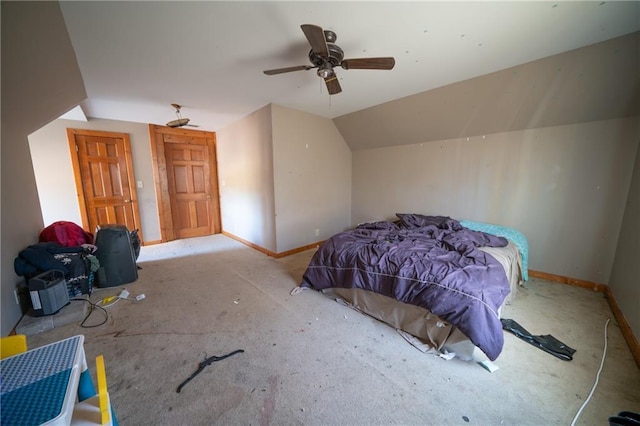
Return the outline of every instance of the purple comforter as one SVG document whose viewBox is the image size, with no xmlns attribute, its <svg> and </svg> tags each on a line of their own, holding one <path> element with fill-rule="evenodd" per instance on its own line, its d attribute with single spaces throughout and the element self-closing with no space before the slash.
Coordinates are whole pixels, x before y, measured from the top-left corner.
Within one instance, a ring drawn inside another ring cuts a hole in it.
<svg viewBox="0 0 640 426">
<path fill-rule="evenodd" d="M 502 265 L 493 257 L 478 249 L 482 246 L 503 247 L 507 245 L 506 239 L 464 228 L 456 221 L 447 217 L 398 214 L 400 221 L 368 223 L 335 235 L 323 243 L 313 257 L 303 277 L 302 286 L 320 290 L 332 287 L 357 288 L 379 293 L 403 302 L 423 307 L 459 329 L 493 361 L 497 358 L 503 348 L 503 333 L 498 311 L 510 289 L 508 280 Z"/>
</svg>

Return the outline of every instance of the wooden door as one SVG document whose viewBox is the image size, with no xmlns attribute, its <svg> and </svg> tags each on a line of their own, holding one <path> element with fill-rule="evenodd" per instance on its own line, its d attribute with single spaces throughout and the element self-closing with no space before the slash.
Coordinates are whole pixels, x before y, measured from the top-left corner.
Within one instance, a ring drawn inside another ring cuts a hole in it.
<svg viewBox="0 0 640 426">
<path fill-rule="evenodd" d="M 156 184 L 160 214 L 162 241 L 184 238 L 209 235 L 221 232 L 216 166 L 215 133 L 150 125 Z"/>
<path fill-rule="evenodd" d="M 174 135 L 168 135 L 165 139 L 165 156 L 167 167 L 168 190 L 170 198 L 173 225 L 176 238 L 185 238 L 197 236 L 210 235 L 212 226 L 211 215 L 211 187 L 209 178 L 209 156 L 208 147 L 203 139 L 186 140 L 182 137 Z"/>
<path fill-rule="evenodd" d="M 135 187 L 131 153 L 130 142 L 128 134 L 96 131 L 79 129 L 67 129 L 68 139 L 70 147 L 79 204 L 84 229 L 95 234 L 97 226 L 105 224 L 119 224 L 124 225 L 130 230 L 140 229 L 140 222 L 137 198 Z M 142 242 L 142 236 L 139 231 L 139 236 Z"/>
</svg>

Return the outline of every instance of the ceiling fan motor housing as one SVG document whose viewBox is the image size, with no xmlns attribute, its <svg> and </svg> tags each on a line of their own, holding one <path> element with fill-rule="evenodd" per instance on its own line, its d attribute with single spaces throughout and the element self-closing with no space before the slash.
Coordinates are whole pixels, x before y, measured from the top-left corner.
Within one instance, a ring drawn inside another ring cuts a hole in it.
<svg viewBox="0 0 640 426">
<path fill-rule="evenodd" d="M 189 118 L 181 118 L 174 120 L 167 123 L 166 125 L 173 128 L 180 127 L 187 125 L 189 122 L 190 121 Z"/>
<path fill-rule="evenodd" d="M 331 43 L 327 43 L 327 45 L 329 56 L 327 57 L 323 57 L 317 54 L 312 50 L 309 51 L 309 59 L 311 63 L 315 66 L 320 66 L 326 62 L 328 62 L 333 66 L 338 66 L 342 61 L 344 57 L 344 53 L 342 49 L 338 46 Z"/>
</svg>

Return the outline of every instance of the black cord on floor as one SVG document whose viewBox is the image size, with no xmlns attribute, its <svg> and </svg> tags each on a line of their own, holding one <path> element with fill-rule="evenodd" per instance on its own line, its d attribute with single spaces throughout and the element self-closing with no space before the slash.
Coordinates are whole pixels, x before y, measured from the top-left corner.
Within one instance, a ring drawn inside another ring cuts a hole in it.
<svg viewBox="0 0 640 426">
<path fill-rule="evenodd" d="M 91 328 L 98 327 L 104 324 L 108 321 L 109 316 L 107 311 L 102 307 L 96 304 L 87 299 L 81 298 L 74 298 L 70 301 L 81 301 L 89 303 L 90 305 L 89 311 L 81 323 L 80 326 L 84 328 Z M 84 325 L 93 312 L 95 308 L 102 310 L 105 316 L 104 320 L 101 323 L 93 325 Z"/>
</svg>

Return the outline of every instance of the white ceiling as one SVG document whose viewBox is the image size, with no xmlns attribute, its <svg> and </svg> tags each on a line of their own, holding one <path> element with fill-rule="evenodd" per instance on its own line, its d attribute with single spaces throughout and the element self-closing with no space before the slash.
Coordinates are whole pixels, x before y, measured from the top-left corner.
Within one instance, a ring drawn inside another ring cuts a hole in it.
<svg viewBox="0 0 640 426">
<path fill-rule="evenodd" d="M 81 108 L 90 117 L 159 124 L 176 118 L 171 103 L 183 104 L 182 114 L 203 130 L 216 131 L 268 104 L 273 103 L 332 118 L 389 101 L 640 30 L 640 2 L 579 1 L 439 2 L 290 1 L 228 2 L 209 1 L 187 2 L 62 1 L 61 6 L 88 95 Z M 322 81 L 313 70 L 266 76 L 262 70 L 308 64 L 309 45 L 300 28 L 300 24 L 314 24 L 334 31 L 346 58 L 393 56 L 397 62 L 392 71 L 336 69 L 344 92 L 329 97 Z"/>
</svg>

